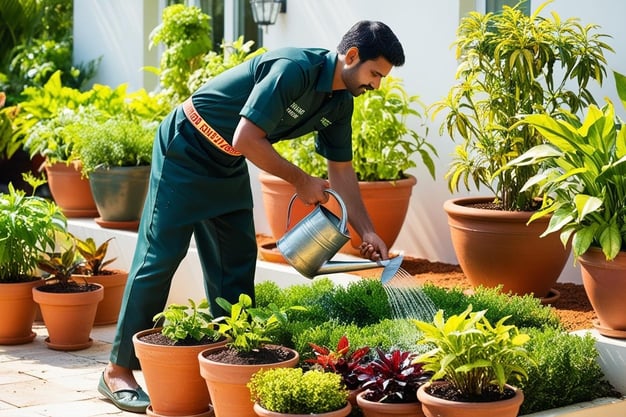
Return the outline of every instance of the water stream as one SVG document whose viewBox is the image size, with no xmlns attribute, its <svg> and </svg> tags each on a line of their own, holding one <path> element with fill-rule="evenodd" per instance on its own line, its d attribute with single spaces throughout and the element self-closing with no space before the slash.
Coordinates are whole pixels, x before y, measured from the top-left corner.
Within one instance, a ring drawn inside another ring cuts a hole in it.
<svg viewBox="0 0 626 417">
<path fill-rule="evenodd" d="M 417 282 L 415 278 L 401 267 L 394 277 L 383 285 L 383 287 L 387 295 L 394 318 L 401 319 L 409 318 L 431 322 L 437 310 L 431 299 L 424 293 L 421 285 Z"/>
</svg>

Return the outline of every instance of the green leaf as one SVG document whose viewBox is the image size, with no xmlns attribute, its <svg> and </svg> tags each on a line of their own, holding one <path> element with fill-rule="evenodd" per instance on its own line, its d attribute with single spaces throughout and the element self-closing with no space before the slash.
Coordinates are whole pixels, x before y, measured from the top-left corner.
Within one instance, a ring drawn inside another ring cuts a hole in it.
<svg viewBox="0 0 626 417">
<path fill-rule="evenodd" d="M 599 198 L 592 196 L 581 194 L 579 194 L 574 197 L 574 203 L 578 214 L 577 221 L 581 221 L 590 213 L 598 211 L 603 205 L 603 201 Z"/>
</svg>

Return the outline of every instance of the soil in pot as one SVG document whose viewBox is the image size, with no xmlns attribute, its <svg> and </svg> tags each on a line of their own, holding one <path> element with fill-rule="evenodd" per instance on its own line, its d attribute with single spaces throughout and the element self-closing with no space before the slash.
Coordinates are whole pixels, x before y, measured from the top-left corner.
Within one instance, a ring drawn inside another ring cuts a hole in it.
<svg viewBox="0 0 626 417">
<path fill-rule="evenodd" d="M 266 346 L 252 352 L 240 352 L 231 348 L 224 349 L 204 356 L 211 360 L 222 363 L 241 365 L 250 365 L 271 364 L 285 361 L 294 357 L 293 352 L 282 347 L 270 345 L 271 346 Z"/>
<path fill-rule="evenodd" d="M 513 398 L 515 395 L 515 391 L 509 387 L 505 387 L 503 392 L 500 392 L 497 386 L 490 386 L 479 396 L 471 396 L 461 395 L 461 393 L 449 383 L 441 382 L 425 388 L 429 394 L 449 401 L 470 402 L 487 402 L 498 401 Z"/>
</svg>

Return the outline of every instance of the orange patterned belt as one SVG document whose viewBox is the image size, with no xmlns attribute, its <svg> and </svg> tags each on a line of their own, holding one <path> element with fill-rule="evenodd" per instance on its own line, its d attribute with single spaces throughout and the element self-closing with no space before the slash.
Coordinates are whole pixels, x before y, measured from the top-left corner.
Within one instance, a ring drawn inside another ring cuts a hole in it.
<svg viewBox="0 0 626 417">
<path fill-rule="evenodd" d="M 234 148 L 202 118 L 196 110 L 190 97 L 184 102 L 182 106 L 185 116 L 198 131 L 200 133 L 215 146 L 223 152 L 232 156 L 239 156 L 243 155 Z"/>
</svg>

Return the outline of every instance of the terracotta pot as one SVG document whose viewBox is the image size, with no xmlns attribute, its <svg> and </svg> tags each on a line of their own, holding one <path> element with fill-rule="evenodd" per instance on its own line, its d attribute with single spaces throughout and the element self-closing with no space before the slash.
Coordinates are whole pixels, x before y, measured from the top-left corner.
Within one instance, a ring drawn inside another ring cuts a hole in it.
<svg viewBox="0 0 626 417">
<path fill-rule="evenodd" d="M 87 282 L 101 284 L 104 288 L 104 294 L 103 299 L 98 305 L 94 322 L 94 326 L 113 324 L 117 322 L 118 318 L 124 291 L 128 276 L 128 271 L 114 270 L 113 274 L 92 276 L 84 276 Z"/>
<path fill-rule="evenodd" d="M 428 383 L 421 386 L 418 390 L 417 395 L 422 405 L 423 413 L 425 417 L 484 417 L 488 416 L 499 417 L 516 417 L 524 398 L 523 392 L 516 388 L 508 385 L 506 386 L 515 390 L 515 396 L 511 399 L 489 402 L 462 402 L 445 400 L 431 395 L 425 390 L 432 383 Z"/>
<path fill-rule="evenodd" d="M 297 199 L 292 206 L 291 214 L 288 220 L 288 207 L 291 199 L 295 192 L 295 187 L 279 177 L 260 171 L 259 176 L 263 199 L 264 208 L 272 236 L 276 241 L 280 238 L 292 227 L 305 217 L 314 207 L 307 206 Z"/>
<path fill-rule="evenodd" d="M 74 161 L 68 165 L 64 162 L 44 165 L 51 194 L 55 201 L 66 217 L 93 217 L 98 215 L 98 213 L 95 202 L 93 198 L 90 184 L 87 178 L 82 177 L 80 161 Z"/>
<path fill-rule="evenodd" d="M 341 409 L 333 411 L 323 413 L 309 414 L 294 414 L 280 413 L 267 410 L 261 406 L 256 402 L 253 407 L 256 414 L 260 417 L 279 417 L 283 416 L 298 417 L 309 417 L 313 416 L 326 417 L 344 417 L 349 415 L 352 409 L 351 403 L 347 403 L 345 407 Z"/>
<path fill-rule="evenodd" d="M 471 204 L 491 202 L 492 198 L 478 198 L 461 198 L 449 200 L 444 203 L 444 209 L 447 213 L 452 241 L 460 266 L 472 286 L 496 287 L 501 284 L 505 293 L 511 292 L 520 295 L 533 293 L 537 298 L 547 297 L 552 287 L 557 281 L 570 254 L 570 248 L 564 248 L 558 234 L 554 233 L 542 238 L 540 236 L 546 228 L 549 221 L 548 216 L 527 224 L 532 212 L 515 212 L 466 207 Z"/>
<path fill-rule="evenodd" d="M 389 416 L 402 417 L 423 417 L 421 405 L 419 402 L 407 403 L 383 403 L 366 400 L 363 396 L 368 392 L 366 391 L 361 391 L 356 397 L 357 403 L 365 417 L 385 417 Z"/>
<path fill-rule="evenodd" d="M 389 248 L 393 245 L 399 234 L 405 219 L 408 208 L 413 187 L 417 181 L 414 176 L 410 176 L 406 179 L 391 181 L 359 182 L 359 187 L 364 204 L 378 234 Z M 261 171 L 259 175 L 265 211 L 272 235 L 277 240 L 284 235 L 287 230 L 297 223 L 312 210 L 312 206 L 306 206 L 297 199 L 293 204 L 288 228 L 288 205 L 296 190 L 293 186 L 280 178 Z M 354 229 L 350 225 L 348 229 L 352 239 L 340 251 L 345 253 L 357 254 L 361 239 Z M 327 207 L 337 215 L 341 214 L 338 204 L 331 198 Z"/>
<path fill-rule="evenodd" d="M 622 251 L 611 261 L 607 261 L 604 255 L 600 249 L 593 247 L 578 258 L 581 266 L 582 280 L 588 298 L 598 318 L 594 325 L 600 334 L 611 337 L 626 339 L 626 310 L 623 305 L 626 298 L 626 252 Z"/>
<path fill-rule="evenodd" d="M 40 306 L 44 323 L 47 328 L 49 336 L 45 340 L 48 347 L 55 350 L 71 351 L 89 348 L 93 343 L 90 334 L 92 329 L 98 304 L 104 296 L 104 288 L 97 283 L 98 290 L 76 293 L 56 293 L 41 291 L 38 286 L 32 289 L 33 298 Z"/>
<path fill-rule="evenodd" d="M 141 337 L 154 333 L 160 332 L 162 328 L 156 328 L 138 332 L 133 337 L 133 344 L 135 348 L 136 355 L 139 360 L 151 403 L 147 411 L 148 416 L 212 416 L 211 401 L 206 384 L 199 371 L 198 354 L 210 346 L 224 346 L 226 340 L 214 344 L 193 346 L 166 346 L 153 344 L 143 341 Z"/>
<path fill-rule="evenodd" d="M 32 342 L 36 336 L 36 333 L 32 331 L 32 327 L 36 312 L 36 304 L 33 299 L 33 288 L 42 284 L 43 280 L 35 280 L 35 281 L 20 283 L 4 283 L 0 284 L 0 327 L 0 345 L 14 345 Z"/>
<path fill-rule="evenodd" d="M 215 417 L 256 417 L 251 399 L 251 395 L 247 385 L 252 375 L 260 369 L 268 369 L 282 367 L 295 367 L 300 359 L 297 351 L 290 349 L 295 354 L 293 358 L 279 363 L 256 365 L 236 365 L 218 362 L 210 359 L 206 356 L 225 348 L 217 347 L 205 350 L 198 355 L 200 366 L 200 372 L 205 381 L 211 396 Z"/>
</svg>

